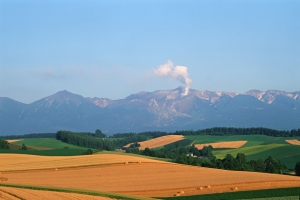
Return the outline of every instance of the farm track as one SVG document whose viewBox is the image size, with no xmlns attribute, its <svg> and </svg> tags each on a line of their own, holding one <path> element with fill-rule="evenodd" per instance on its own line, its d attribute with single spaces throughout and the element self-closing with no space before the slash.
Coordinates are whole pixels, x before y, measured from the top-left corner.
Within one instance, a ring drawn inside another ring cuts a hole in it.
<svg viewBox="0 0 300 200">
<path fill-rule="evenodd" d="M 154 161 L 156 162 L 126 164 L 120 165 L 118 164 L 81 168 L 60 169 L 56 171 L 52 170 L 38 171 L 29 171 L 20 173 L 14 172 L 6 172 L 0 175 L 8 179 L 5 183 L 28 185 L 80 189 L 111 192 L 134 195 L 145 197 L 163 197 L 172 196 L 181 191 L 185 192 L 180 196 L 215 193 L 220 192 L 232 192 L 236 191 L 275 188 L 293 187 L 300 186 L 300 177 L 282 175 L 251 172 L 231 171 L 192 166 Z M 117 156 L 109 154 L 112 157 Z"/>
</svg>

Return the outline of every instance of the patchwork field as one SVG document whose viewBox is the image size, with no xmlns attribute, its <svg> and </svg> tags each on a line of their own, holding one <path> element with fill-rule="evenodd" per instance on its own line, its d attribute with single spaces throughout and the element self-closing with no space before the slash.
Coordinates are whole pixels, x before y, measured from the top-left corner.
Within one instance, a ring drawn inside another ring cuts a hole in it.
<svg viewBox="0 0 300 200">
<path fill-rule="evenodd" d="M 199 149 L 200 151 L 204 146 L 208 146 L 210 145 L 214 148 L 216 149 L 221 148 L 235 148 L 233 149 L 239 148 L 248 142 L 246 141 L 231 141 L 227 142 L 219 142 L 213 143 L 199 144 L 195 144 L 195 147 Z"/>
<path fill-rule="evenodd" d="M 300 141 L 295 139 L 293 140 L 287 140 L 285 141 L 293 145 L 300 145 Z"/>
<path fill-rule="evenodd" d="M 30 158 L 24 155 L 19 156 L 15 155 L 15 159 L 10 160 L 5 157 L 1 157 L 0 159 L 4 161 L 0 176 L 7 179 L 4 183 L 26 185 L 67 188 L 81 189 L 110 192 L 147 197 L 163 197 L 172 196 L 181 192 L 181 196 L 197 194 L 205 194 L 221 192 L 230 192 L 246 190 L 289 187 L 296 186 L 300 186 L 300 178 L 298 177 L 273 174 L 268 174 L 251 172 L 231 171 L 191 166 L 164 162 L 150 159 L 131 156 L 123 156 L 115 154 L 101 154 L 92 156 L 78 156 L 73 160 L 66 159 L 62 160 L 49 160 L 48 157 L 34 158 Z M 102 165 L 92 166 L 97 159 L 99 163 L 105 163 Z M 61 167 L 57 170 L 48 168 L 58 166 L 59 162 Z M 83 163 L 90 167 L 74 167 L 77 166 L 82 166 Z M 19 164 L 25 164 L 20 168 L 24 171 L 13 171 L 20 170 Z M 45 170 L 30 170 L 35 168 L 43 169 Z M 33 160 L 38 158 L 40 162 Z M 22 159 L 24 162 L 17 162 Z M 16 167 L 12 167 L 15 162 Z M 27 160 L 27 163 L 23 163 Z"/>
<path fill-rule="evenodd" d="M 81 194 L 62 192 L 48 191 L 42 190 L 44 191 L 38 190 L 26 189 L 20 188 L 6 187 L 0 186 L 0 199 L 9 200 L 21 200 L 19 199 L 28 200 L 41 200 L 39 199 L 48 200 L 60 199 L 69 200 L 79 199 L 90 200 L 111 200 L 112 198 L 98 196 L 94 196 Z"/>
<path fill-rule="evenodd" d="M 156 148 L 162 146 L 179 141 L 184 139 L 184 136 L 180 135 L 166 135 L 168 136 L 164 136 L 148 140 L 147 141 L 139 142 L 140 146 L 139 149 L 142 150 L 143 150 L 148 147 L 150 149 Z M 130 144 L 127 144 L 129 145 L 124 146 L 125 148 L 130 146 Z"/>
</svg>

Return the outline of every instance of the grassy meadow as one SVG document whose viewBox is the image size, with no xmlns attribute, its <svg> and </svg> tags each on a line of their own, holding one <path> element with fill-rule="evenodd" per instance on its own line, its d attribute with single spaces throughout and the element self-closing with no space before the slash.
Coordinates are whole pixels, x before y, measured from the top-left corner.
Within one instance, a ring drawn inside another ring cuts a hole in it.
<svg viewBox="0 0 300 200">
<path fill-rule="evenodd" d="M 22 154 L 40 155 L 49 156 L 72 156 L 81 155 L 88 149 L 81 147 L 65 143 L 59 140 L 57 140 L 53 138 L 35 138 L 31 139 L 23 139 L 19 141 L 10 143 L 15 148 L 11 149 L 0 149 L 0 153 Z M 25 144 L 28 149 L 29 150 L 18 150 L 21 148 L 22 144 Z"/>
</svg>

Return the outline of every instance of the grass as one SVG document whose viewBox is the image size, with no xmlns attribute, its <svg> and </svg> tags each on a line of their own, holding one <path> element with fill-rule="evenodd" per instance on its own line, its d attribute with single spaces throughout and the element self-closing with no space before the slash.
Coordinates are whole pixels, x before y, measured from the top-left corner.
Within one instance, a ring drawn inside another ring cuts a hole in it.
<svg viewBox="0 0 300 200">
<path fill-rule="evenodd" d="M 90 195 L 95 196 L 109 197 L 112 198 L 128 200 L 134 200 L 138 199 L 145 200 L 150 200 L 154 198 L 147 198 L 139 197 L 128 195 L 119 194 L 115 193 L 105 192 L 89 190 L 76 189 L 64 188 L 51 187 L 37 186 L 22 185 L 16 184 L 6 184 L 0 183 L 0 186 L 8 187 L 21 188 L 25 189 L 42 190 L 48 191 L 65 192 L 73 193 Z"/>
<path fill-rule="evenodd" d="M 0 149 L 0 153 L 15 154 L 25 154 L 34 155 L 51 156 L 72 156 L 81 155 L 87 150 L 85 149 L 62 149 L 44 150 L 8 150 Z"/>
<path fill-rule="evenodd" d="M 198 195 L 192 196 L 178 197 L 174 197 L 165 198 L 163 199 L 168 199 L 185 200 L 199 200 L 197 199 L 206 200 L 224 200 L 245 199 L 255 199 L 260 198 L 281 197 L 298 197 L 299 199 L 300 193 L 300 187 L 295 187 L 297 188 L 286 188 L 274 189 L 262 190 L 244 191 L 240 192 L 220 193 L 216 194 Z"/>
<path fill-rule="evenodd" d="M 66 147 L 67 147 L 70 149 L 79 149 L 86 150 L 87 148 L 77 146 L 65 143 L 59 140 L 57 140 L 53 138 L 35 138 L 33 139 L 26 139 L 12 143 L 13 144 L 20 145 L 24 144 L 29 147 L 39 147 L 55 149 L 62 149 Z"/>
</svg>

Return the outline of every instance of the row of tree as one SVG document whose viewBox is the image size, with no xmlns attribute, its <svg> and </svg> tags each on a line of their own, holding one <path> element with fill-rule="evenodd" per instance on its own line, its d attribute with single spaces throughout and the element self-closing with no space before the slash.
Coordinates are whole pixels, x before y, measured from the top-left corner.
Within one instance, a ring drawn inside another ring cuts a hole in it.
<svg viewBox="0 0 300 200">
<path fill-rule="evenodd" d="M 56 137 L 56 133 L 29 133 L 31 134 L 17 135 L 12 135 L 0 136 L 0 138 L 5 139 L 18 139 L 23 138 L 21 139 L 34 138 L 54 138 Z"/>
<path fill-rule="evenodd" d="M 106 139 L 96 138 L 82 133 L 78 133 L 67 131 L 58 131 L 56 134 L 56 139 L 60 140 L 63 142 L 70 144 L 77 145 L 77 146 L 91 148 L 101 150 L 106 150 L 110 151 L 115 150 L 114 144 L 110 141 Z"/>
<path fill-rule="evenodd" d="M 108 137 L 113 138 L 123 138 L 132 137 L 138 134 L 139 135 L 143 135 L 147 137 L 154 138 L 160 137 L 163 136 L 170 134 L 166 132 L 154 131 L 146 131 L 148 132 L 134 133 L 133 132 L 127 133 L 118 133 L 114 134 L 111 136 Z"/>
<path fill-rule="evenodd" d="M 183 155 L 178 156 L 175 160 L 175 162 L 183 164 L 193 165 L 200 166 L 215 168 L 230 170 L 249 171 L 261 172 L 274 173 L 282 173 L 287 170 L 287 167 L 281 163 L 281 162 L 274 159 L 270 156 L 265 160 L 257 159 L 259 160 L 252 160 L 248 162 L 244 153 L 238 153 L 236 157 L 234 157 L 230 154 L 227 154 L 224 159 L 217 159 L 213 156 L 208 159 L 206 158 L 204 159 L 202 158 Z"/>
<path fill-rule="evenodd" d="M 300 136 L 300 127 L 298 130 L 294 129 L 290 131 L 282 130 L 284 131 L 272 129 L 260 127 L 256 128 L 245 128 L 225 127 L 213 127 L 215 128 L 210 128 L 199 130 L 193 131 L 195 130 L 187 130 L 177 131 L 173 134 L 182 135 L 250 135 L 255 134 L 271 136 L 278 137 L 289 137 Z"/>
</svg>

